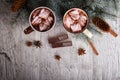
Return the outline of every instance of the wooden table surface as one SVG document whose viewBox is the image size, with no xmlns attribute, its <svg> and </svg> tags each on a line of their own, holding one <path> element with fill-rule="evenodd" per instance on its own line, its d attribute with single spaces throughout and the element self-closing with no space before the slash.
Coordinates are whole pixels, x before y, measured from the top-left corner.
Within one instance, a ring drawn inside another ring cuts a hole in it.
<svg viewBox="0 0 120 80">
<path fill-rule="evenodd" d="M 55 27 L 51 30 L 47 32 L 43 33 L 34 32 L 26 36 L 23 32 L 26 27 L 29 26 L 28 19 L 26 19 L 26 15 L 24 13 L 24 9 L 21 13 L 20 16 L 15 24 L 11 24 L 10 21 L 11 21 L 11 17 L 15 14 L 10 11 L 10 6 L 2 1 L 4 1 L 5 0 L 0 0 L 0 80 L 120 80 L 120 20 L 119 11 L 115 14 L 119 17 L 113 19 L 110 17 L 105 19 L 119 35 L 117 38 L 115 38 L 109 34 L 105 33 L 101 34 L 99 34 L 91 29 L 92 32 L 94 36 L 93 36 L 92 40 L 96 47 L 99 52 L 98 56 L 95 55 L 83 34 L 77 35 L 72 34 L 66 31 L 63 26 L 61 21 L 57 20 Z M 70 40 L 72 40 L 74 46 L 70 47 L 61 48 L 53 49 L 48 43 L 48 38 L 62 33 L 68 33 Z M 25 44 L 26 40 L 27 42 L 28 40 L 32 41 L 37 40 L 41 40 L 42 44 L 41 48 L 31 47 L 27 47 Z M 77 52 L 78 48 L 83 48 L 86 50 L 86 54 L 82 56 L 79 56 Z M 61 60 L 59 61 L 55 60 L 54 55 L 56 55 L 57 54 L 61 56 Z M 6 53 L 9 57 L 5 56 Z M 109 11 L 113 12 L 113 9 Z M 10 57 L 10 62 L 9 60 Z"/>
</svg>

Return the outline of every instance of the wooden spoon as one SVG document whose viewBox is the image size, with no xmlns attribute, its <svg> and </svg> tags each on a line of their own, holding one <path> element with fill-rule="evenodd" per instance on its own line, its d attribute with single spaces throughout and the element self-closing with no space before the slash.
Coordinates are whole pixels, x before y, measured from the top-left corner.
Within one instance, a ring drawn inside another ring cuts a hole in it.
<svg viewBox="0 0 120 80">
<path fill-rule="evenodd" d="M 93 17 L 92 20 L 93 24 L 100 29 L 105 32 L 108 32 L 112 34 L 110 35 L 114 35 L 112 36 L 116 37 L 119 35 L 113 30 L 112 30 L 109 24 L 101 18 L 99 17 Z"/>
</svg>

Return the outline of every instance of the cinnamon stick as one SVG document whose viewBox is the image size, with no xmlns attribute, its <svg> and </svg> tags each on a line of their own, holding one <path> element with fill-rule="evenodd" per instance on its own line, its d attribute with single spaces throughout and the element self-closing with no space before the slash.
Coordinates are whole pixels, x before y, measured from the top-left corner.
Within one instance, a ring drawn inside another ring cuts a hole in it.
<svg viewBox="0 0 120 80">
<path fill-rule="evenodd" d="M 96 55 L 100 55 L 99 54 L 97 50 L 94 45 L 90 39 L 87 39 L 94 52 Z"/>
<path fill-rule="evenodd" d="M 15 0 L 15 1 L 12 6 L 11 8 L 12 12 L 16 12 L 17 11 L 21 8 L 22 8 L 26 1 L 27 0 Z"/>
</svg>

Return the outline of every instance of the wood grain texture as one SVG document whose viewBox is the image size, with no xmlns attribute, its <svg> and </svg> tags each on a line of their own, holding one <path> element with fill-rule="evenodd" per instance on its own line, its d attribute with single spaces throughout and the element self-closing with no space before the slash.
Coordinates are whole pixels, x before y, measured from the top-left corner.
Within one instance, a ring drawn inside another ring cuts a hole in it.
<svg viewBox="0 0 120 80">
<path fill-rule="evenodd" d="M 63 27 L 62 22 L 57 20 L 55 27 L 51 30 L 45 33 L 42 33 L 34 32 L 29 35 L 25 35 L 23 32 L 26 27 L 29 26 L 28 19 L 27 21 L 26 16 L 24 13 L 25 11 L 23 10 L 20 16 L 15 24 L 10 24 L 11 18 L 13 14 L 10 10 L 10 6 L 2 1 L 4 1 L 5 0 L 0 0 L 0 52 L 4 52 L 10 57 L 11 61 L 7 60 L 4 55 L 0 55 L 0 80 L 120 80 L 120 20 L 119 10 L 117 14 L 118 14 L 119 17 L 115 18 L 116 19 L 111 19 L 111 17 L 107 18 L 106 19 L 106 20 L 118 34 L 118 38 L 115 38 L 109 34 L 104 33 L 106 34 L 101 35 L 97 34 L 94 32 L 92 32 L 94 36 L 92 39 L 93 42 L 99 52 L 99 56 L 96 56 L 87 42 L 87 41 L 83 34 L 79 34 L 80 38 L 74 38 L 79 35 L 74 35 L 70 33 L 68 33 L 70 38 L 73 42 L 73 46 L 71 47 L 62 48 L 52 49 L 48 43 L 48 38 L 64 32 L 65 33 L 67 33 Z M 27 40 L 31 40 L 32 41 L 37 40 L 41 40 L 42 44 L 42 48 L 28 47 L 24 44 Z M 82 48 L 81 47 L 86 49 L 86 54 L 83 56 L 78 56 L 78 48 Z M 54 59 L 54 55 L 55 55 L 58 54 L 61 56 L 61 61 L 58 61 Z"/>
</svg>

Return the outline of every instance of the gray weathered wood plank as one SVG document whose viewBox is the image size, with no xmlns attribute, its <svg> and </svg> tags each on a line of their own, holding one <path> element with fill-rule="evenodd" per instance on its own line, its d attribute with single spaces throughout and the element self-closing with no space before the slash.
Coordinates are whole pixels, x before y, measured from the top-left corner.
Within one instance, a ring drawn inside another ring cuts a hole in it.
<svg viewBox="0 0 120 80">
<path fill-rule="evenodd" d="M 3 0 L 0 0 L 0 52 L 4 52 L 11 58 L 11 62 L 6 59 L 4 55 L 0 55 L 0 80 L 120 80 L 120 35 L 116 38 L 113 37 L 109 34 L 98 35 L 93 32 L 94 37 L 92 39 L 94 43 L 100 54 L 99 56 L 96 56 L 87 42 L 84 36 L 85 35 L 80 34 L 80 38 L 76 39 L 74 35 L 67 32 L 66 32 L 64 28 L 63 29 L 62 21 L 57 21 L 56 26 L 51 30 L 45 33 L 42 33 L 34 32 L 29 35 L 24 35 L 23 31 L 29 24 L 25 16 L 24 11 L 22 11 L 21 15 L 18 20 L 18 22 L 13 25 L 10 24 L 11 17 L 13 13 L 10 12 L 10 6 L 4 3 L 3 4 Z M 69 36 L 73 43 L 73 46 L 64 48 L 52 49 L 48 43 L 47 38 L 61 33 L 63 32 L 69 34 Z M 108 18 L 106 18 L 106 20 L 119 35 L 120 33 L 120 19 L 119 17 L 114 19 Z M 24 44 L 27 40 L 31 40 L 32 41 L 37 40 L 41 40 L 42 44 L 42 48 L 28 47 Z M 82 56 L 78 56 L 77 51 L 78 47 L 79 48 L 82 47 L 86 49 L 86 55 Z M 54 57 L 55 54 L 59 54 L 62 58 L 60 62 L 55 60 Z M 119 11 L 118 12 L 118 16 L 120 16 Z"/>
</svg>

